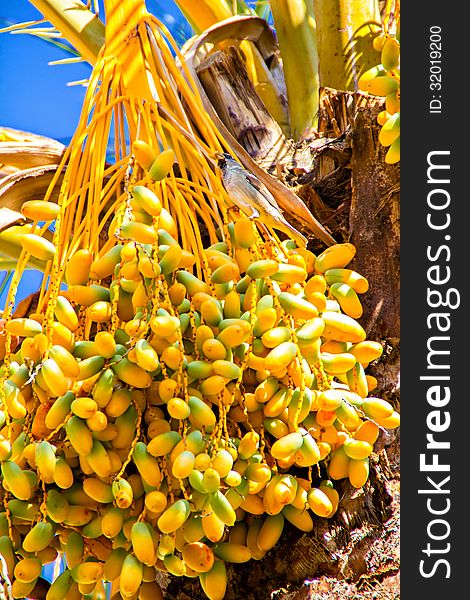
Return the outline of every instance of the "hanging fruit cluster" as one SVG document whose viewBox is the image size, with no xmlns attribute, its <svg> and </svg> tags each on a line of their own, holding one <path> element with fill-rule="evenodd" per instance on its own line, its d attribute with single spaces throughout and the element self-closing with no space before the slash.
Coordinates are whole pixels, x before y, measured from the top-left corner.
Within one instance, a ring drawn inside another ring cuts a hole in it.
<svg viewBox="0 0 470 600">
<path fill-rule="evenodd" d="M 359 80 L 359 89 L 374 95 L 385 97 L 385 110 L 379 113 L 377 120 L 381 128 L 379 135 L 379 142 L 388 149 L 384 162 L 394 164 L 400 162 L 400 33 L 398 25 L 396 33 L 384 32 L 375 37 L 373 42 L 374 48 L 381 53 L 381 64 L 374 67 L 365 72 Z"/>
<path fill-rule="evenodd" d="M 254 223 L 245 217 L 224 225 L 219 241 L 208 246 L 199 258 L 178 244 L 178 226 L 158 196 L 158 181 L 166 176 L 175 159 L 171 149 L 156 156 L 146 142 L 133 143 L 139 165 L 148 170 L 147 184 L 130 187 L 129 197 L 108 228 L 111 247 L 95 260 L 85 247 L 71 255 L 65 269 L 65 285 L 52 296 L 46 313 L 6 319 L 1 344 L 0 458 L 2 478 L 0 520 L 0 570 L 15 599 L 29 595 L 44 565 L 63 553 L 67 567 L 53 583 L 46 600 L 78 598 L 102 588 L 103 581 L 111 581 L 116 598 L 161 598 L 156 578 L 158 569 L 179 576 L 198 577 L 208 599 L 223 599 L 227 583 L 226 564 L 261 559 L 279 540 L 286 520 L 304 532 L 312 530 L 314 517 L 333 517 L 340 500 L 334 482 L 346 478 L 358 489 L 368 481 L 369 457 L 380 428 L 396 428 L 400 417 L 386 400 L 370 396 L 377 382 L 364 372 L 368 364 L 382 356 L 381 344 L 369 340 L 357 319 L 363 314 L 359 296 L 368 291 L 368 280 L 347 267 L 356 249 L 349 243 L 333 245 L 317 256 L 287 240 L 279 246 L 262 240 Z M 46 239 L 34 233 L 22 237 L 23 246 L 36 258 L 48 262 L 57 250 Z M 25 204 L 24 213 L 35 222 L 57 218 L 56 205 L 41 201 Z"/>
</svg>

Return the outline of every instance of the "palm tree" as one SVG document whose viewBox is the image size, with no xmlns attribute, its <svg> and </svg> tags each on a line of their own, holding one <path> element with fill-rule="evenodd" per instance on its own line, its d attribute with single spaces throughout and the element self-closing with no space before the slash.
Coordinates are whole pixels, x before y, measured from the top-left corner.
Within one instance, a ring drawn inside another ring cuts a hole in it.
<svg viewBox="0 0 470 600">
<path fill-rule="evenodd" d="M 334 236 L 337 242 L 353 240 L 360 250 L 355 263 L 374 282 L 375 294 L 365 301 L 368 334 L 387 341 L 389 348 L 398 348 L 396 282 L 388 273 L 397 273 L 396 248 L 398 169 L 374 158 L 376 119 L 384 104 L 377 98 L 367 99 L 343 81 L 336 90 L 319 89 L 319 81 L 316 52 L 325 52 L 326 42 L 316 47 L 308 18 L 303 21 L 303 40 L 308 51 L 312 86 L 301 94 L 295 92 L 303 78 L 295 57 L 290 54 L 292 31 L 281 17 L 297 3 L 271 2 L 285 76 L 282 80 L 277 43 L 265 21 L 255 16 L 234 16 L 233 7 L 222 2 L 200 2 L 194 14 L 189 12 L 194 3 L 179 2 L 201 34 L 179 51 L 166 29 L 146 10 L 143 2 L 106 1 L 106 28 L 82 5 L 55 0 L 33 0 L 35 4 L 94 67 L 79 124 L 67 149 L 46 140 L 36 140 L 37 148 L 28 154 L 29 173 L 13 173 L 0 183 L 0 195 L 12 213 L 2 213 L 1 250 L 6 271 L 17 260 L 3 319 L 41 313 L 47 326 L 54 321 L 62 281 L 68 281 L 66 266 L 80 249 L 86 249 L 95 261 L 111 256 L 125 229 L 131 189 L 139 185 L 151 185 L 160 193 L 170 229 L 177 222 L 182 248 L 193 257 L 203 257 L 206 245 L 217 243 L 221 231 L 230 239 L 230 201 L 210 159 L 215 151 L 230 151 L 266 185 L 288 216 L 305 232 L 315 232 L 310 246 L 318 255 Z M 262 597 L 256 575 L 270 579 L 269 591 L 288 583 L 295 586 L 308 577 L 350 569 L 356 577 L 361 574 L 346 550 L 351 531 L 364 516 L 378 528 L 390 512 L 384 505 L 392 497 L 383 484 L 386 454 L 378 452 L 370 486 L 355 495 L 347 482 L 340 488 L 344 499 L 329 533 L 341 532 L 330 544 L 321 519 L 307 537 L 288 527 L 282 542 L 266 559 L 231 570 L 227 597 Z M 41 267 L 45 279 L 33 303 L 13 314 L 17 285 L 25 269 Z M 59 209 L 53 232 L 47 219 L 31 219 L 21 206 L 40 190 L 45 200 L 57 202 Z M 153 148 L 152 164 L 171 147 L 178 166 L 171 161 L 161 175 L 151 177 L 143 166 L 142 149 Z M 396 401 L 397 353 L 387 364 L 377 363 L 374 371 L 380 375 L 388 398 Z M 274 230 L 254 229 L 259 258 L 269 258 L 269 246 L 286 251 Z M 234 108 L 267 135 L 259 137 L 237 130 L 230 118 Z M 239 90 L 241 69 L 251 76 L 246 98 L 230 90 Z M 211 272 L 204 261 L 195 260 L 195 273 L 203 280 Z M 38 248 L 25 243 L 24 231 L 45 241 Z M 374 225 L 379 214 L 390 221 L 389 233 Z M 278 164 L 285 166 L 284 182 L 269 174 Z M 169 583 L 172 597 L 182 594 L 180 578 Z M 130 460 L 138 440 L 140 424 L 123 463 Z M 187 584 L 195 598 L 202 592 L 190 579 Z M 213 9 L 212 23 L 201 18 L 208 7 Z M 85 339 L 96 325 L 86 317 Z M 102 272 L 103 280 L 111 276 L 117 261 Z M 389 248 L 387 263 L 383 256 L 384 234 Z M 377 177 L 364 179 L 365 164 Z M 331 557 L 337 552 L 344 553 L 342 565 Z M 280 580 L 272 577 L 272 563 L 277 564 Z M 380 247 L 382 266 L 372 265 Z M 291 574 L 279 567 L 283 561 L 293 567 Z M 293 564 L 285 560 L 289 548 L 294 554 Z M 391 442 L 382 434 L 377 448 Z M 114 140 L 112 161 L 109 155 L 109 139 Z M 114 307 L 126 297 L 126 291 L 116 298 Z M 352 176 L 345 176 L 345 165 L 350 165 Z M 295 182 L 297 195 L 287 183 Z M 25 145 L 17 141 L 24 157 Z M 2 383 L 8 377 L 4 365 Z M 371 535 L 364 526 L 361 535 Z M 29 185 L 18 187 L 25 178 Z M 382 202 L 388 192 L 389 203 Z"/>
</svg>

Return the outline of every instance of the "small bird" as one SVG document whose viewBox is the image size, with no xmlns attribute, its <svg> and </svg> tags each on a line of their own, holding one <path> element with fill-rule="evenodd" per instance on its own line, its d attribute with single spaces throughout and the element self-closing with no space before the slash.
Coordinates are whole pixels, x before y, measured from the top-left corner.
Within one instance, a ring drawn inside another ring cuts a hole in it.
<svg viewBox="0 0 470 600">
<path fill-rule="evenodd" d="M 259 219 L 266 225 L 284 232 L 300 246 L 305 247 L 308 240 L 284 218 L 275 199 L 265 185 L 253 174 L 247 170 L 227 153 L 215 153 L 215 157 L 221 171 L 223 183 L 230 197 L 239 209 L 248 217 L 252 219 Z"/>
</svg>

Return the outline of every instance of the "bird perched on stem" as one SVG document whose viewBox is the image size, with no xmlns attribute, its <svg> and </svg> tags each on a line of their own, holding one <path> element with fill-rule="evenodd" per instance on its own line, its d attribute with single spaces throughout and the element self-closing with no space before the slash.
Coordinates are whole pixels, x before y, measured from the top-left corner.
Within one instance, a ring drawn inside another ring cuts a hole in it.
<svg viewBox="0 0 470 600">
<path fill-rule="evenodd" d="M 298 247 L 306 247 L 307 239 L 284 218 L 276 201 L 265 185 L 253 174 L 247 170 L 228 153 L 216 153 L 215 157 L 222 174 L 222 181 L 230 197 L 239 209 L 249 218 L 258 219 L 266 225 L 284 232 L 297 243 Z"/>
</svg>

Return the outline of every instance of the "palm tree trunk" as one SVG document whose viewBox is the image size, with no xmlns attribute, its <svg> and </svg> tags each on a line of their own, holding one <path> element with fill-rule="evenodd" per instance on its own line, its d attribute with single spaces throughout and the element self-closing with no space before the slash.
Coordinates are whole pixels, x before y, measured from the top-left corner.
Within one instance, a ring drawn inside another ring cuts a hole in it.
<svg viewBox="0 0 470 600">
<path fill-rule="evenodd" d="M 381 30 L 378 0 L 314 0 L 315 6 L 315 14 L 318 36 L 318 44 L 320 75 L 320 85 L 346 91 L 357 91 L 359 78 L 361 74 L 378 63 L 380 59 L 378 52 L 372 47 L 372 41 L 376 34 Z"/>
</svg>

